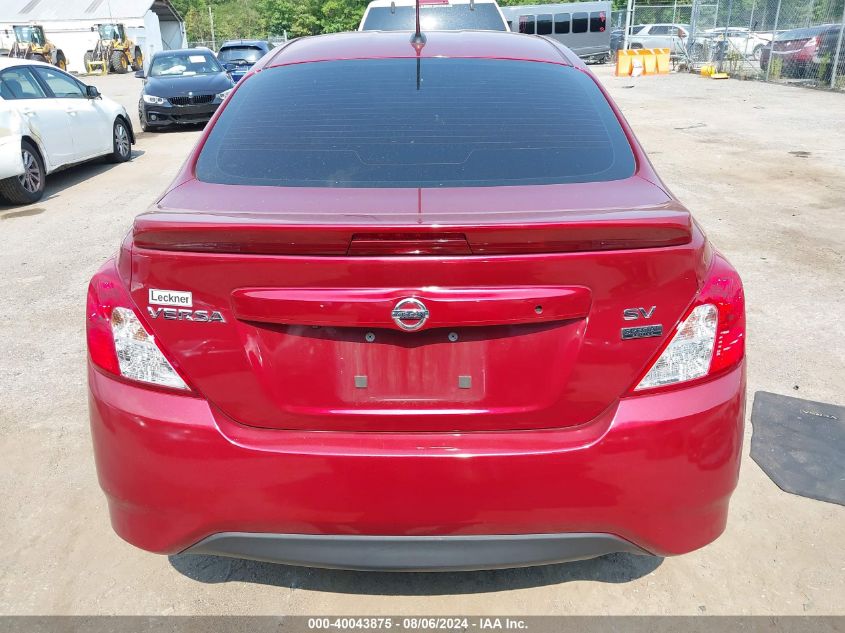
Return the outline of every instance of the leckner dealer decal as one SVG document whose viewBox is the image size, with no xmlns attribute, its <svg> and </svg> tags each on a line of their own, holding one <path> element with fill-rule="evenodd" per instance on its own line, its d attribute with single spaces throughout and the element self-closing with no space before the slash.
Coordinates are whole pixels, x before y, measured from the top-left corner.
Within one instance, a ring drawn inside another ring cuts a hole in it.
<svg viewBox="0 0 845 633">
<path fill-rule="evenodd" d="M 192 292 L 168 290 L 154 289 L 149 289 L 149 304 L 179 307 L 192 307 Z"/>
</svg>

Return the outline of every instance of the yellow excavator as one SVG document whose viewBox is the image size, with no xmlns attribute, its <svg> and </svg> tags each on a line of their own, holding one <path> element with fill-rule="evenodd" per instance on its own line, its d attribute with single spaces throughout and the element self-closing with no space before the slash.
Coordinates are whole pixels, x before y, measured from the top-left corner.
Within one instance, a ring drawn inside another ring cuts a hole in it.
<svg viewBox="0 0 845 633">
<path fill-rule="evenodd" d="M 124 23 L 106 23 L 96 25 L 91 29 L 97 31 L 99 36 L 94 48 L 85 53 L 84 60 L 86 69 L 90 74 L 100 67 L 102 72 L 126 73 L 130 68 L 136 71 L 143 68 L 143 57 L 141 49 L 130 39 L 126 35 Z"/>
<path fill-rule="evenodd" d="M 10 57 L 30 59 L 50 63 L 65 71 L 67 67 L 65 54 L 46 38 L 43 27 L 37 24 L 28 24 L 26 25 L 12 25 L 15 40 L 8 54 Z"/>
</svg>

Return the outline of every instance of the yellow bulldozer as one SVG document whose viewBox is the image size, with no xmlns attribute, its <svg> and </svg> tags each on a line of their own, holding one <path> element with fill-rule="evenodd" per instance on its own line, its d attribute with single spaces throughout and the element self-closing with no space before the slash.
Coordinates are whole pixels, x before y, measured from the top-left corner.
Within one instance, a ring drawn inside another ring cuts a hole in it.
<svg viewBox="0 0 845 633">
<path fill-rule="evenodd" d="M 37 24 L 28 24 L 26 25 L 12 25 L 15 40 L 8 54 L 10 57 L 30 59 L 50 63 L 65 71 L 68 66 L 64 52 L 46 38 L 43 27 Z"/>
<path fill-rule="evenodd" d="M 96 25 L 91 29 L 97 31 L 98 39 L 93 49 L 86 52 L 84 58 L 86 70 L 91 73 L 99 69 L 103 72 L 127 73 L 130 68 L 136 71 L 143 68 L 143 57 L 141 49 L 130 39 L 126 35 L 124 23 L 106 23 Z"/>
</svg>

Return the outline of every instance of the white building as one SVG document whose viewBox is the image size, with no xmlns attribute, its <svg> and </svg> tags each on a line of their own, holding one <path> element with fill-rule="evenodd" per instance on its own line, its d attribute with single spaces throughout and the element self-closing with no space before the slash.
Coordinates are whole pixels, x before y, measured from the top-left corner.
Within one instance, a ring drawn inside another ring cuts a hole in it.
<svg viewBox="0 0 845 633">
<path fill-rule="evenodd" d="M 98 37 L 95 26 L 99 23 L 114 22 L 125 24 L 127 34 L 142 50 L 146 64 L 155 51 L 187 47 L 184 21 L 168 0 L 0 0 L 0 49 L 9 49 L 15 40 L 11 25 L 33 23 L 43 26 L 46 37 L 65 53 L 69 71 L 85 73 L 83 57 L 86 51 L 92 49 Z"/>
</svg>

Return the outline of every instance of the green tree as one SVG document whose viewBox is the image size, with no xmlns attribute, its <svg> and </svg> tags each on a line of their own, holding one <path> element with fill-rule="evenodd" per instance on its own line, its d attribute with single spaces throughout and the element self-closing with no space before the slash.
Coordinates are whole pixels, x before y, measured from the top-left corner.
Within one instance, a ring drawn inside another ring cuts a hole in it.
<svg viewBox="0 0 845 633">
<path fill-rule="evenodd" d="M 367 5 L 367 0 L 327 0 L 322 2 L 320 7 L 322 32 L 336 32 L 353 30 L 357 29 Z"/>
</svg>

